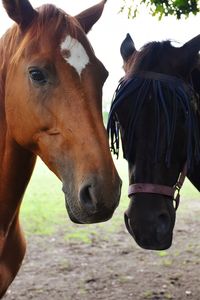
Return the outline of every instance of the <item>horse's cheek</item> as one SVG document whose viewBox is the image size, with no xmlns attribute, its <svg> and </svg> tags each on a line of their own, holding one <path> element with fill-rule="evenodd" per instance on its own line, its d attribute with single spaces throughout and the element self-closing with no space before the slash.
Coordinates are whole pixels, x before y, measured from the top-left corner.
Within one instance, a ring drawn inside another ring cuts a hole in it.
<svg viewBox="0 0 200 300">
<path fill-rule="evenodd" d="M 35 128 L 34 130 L 32 123 L 33 125 L 35 121 L 34 119 L 34 115 L 28 114 L 28 111 L 19 109 L 21 108 L 20 104 L 18 103 L 17 105 L 13 104 L 8 108 L 6 112 L 7 124 L 10 136 L 19 144 L 26 147 L 27 145 L 31 143 L 32 135 L 33 137 Z"/>
</svg>

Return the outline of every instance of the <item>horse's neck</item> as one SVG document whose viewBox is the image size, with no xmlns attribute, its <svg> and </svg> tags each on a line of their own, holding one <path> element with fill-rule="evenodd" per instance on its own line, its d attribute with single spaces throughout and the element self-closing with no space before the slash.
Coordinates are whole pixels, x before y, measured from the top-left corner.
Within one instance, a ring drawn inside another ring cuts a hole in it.
<svg viewBox="0 0 200 300">
<path fill-rule="evenodd" d="M 198 67 L 193 70 L 191 75 L 192 83 L 194 89 L 199 98 L 200 101 L 200 67 Z M 200 103 L 198 103 L 199 104 L 200 106 Z"/>
<path fill-rule="evenodd" d="M 19 146 L 10 135 L 8 127 L 6 122 L 5 101 L 5 84 L 6 72 L 8 60 L 8 56 L 5 52 L 6 47 L 10 45 L 9 38 L 6 36 L 0 39 L 0 56 L 1 60 L 0 65 L 0 236 L 3 231 L 6 234 L 13 219 L 17 209 L 19 208 L 21 201 L 27 185 L 31 176 L 34 167 L 35 161 L 35 155 Z M 3 46 L 3 41 L 5 43 Z"/>
<path fill-rule="evenodd" d="M 187 175 L 188 178 L 191 182 L 197 189 L 200 193 L 200 163 L 195 166 L 194 167 L 192 171 Z"/>
<path fill-rule="evenodd" d="M 197 105 L 199 117 L 198 119 L 199 129 L 200 132 L 200 66 L 198 66 L 192 71 L 191 76 L 192 85 L 197 97 Z"/>
<path fill-rule="evenodd" d="M 14 141 L 8 137 L 8 133 L 6 133 L 4 143 L 4 147 L 1 147 L 0 160 L 0 224 L 0 232 L 4 232 L 6 234 L 13 219 L 17 210 L 20 206 L 22 198 L 32 173 L 34 167 L 35 161 L 35 156 L 28 151 L 22 148 Z"/>
<path fill-rule="evenodd" d="M 199 124 L 199 131 L 200 129 L 200 70 L 199 68 L 195 68 L 197 69 L 194 69 L 191 75 L 192 75 L 192 81 L 193 87 L 195 91 L 197 94 L 198 99 L 199 99 L 197 104 L 198 104 L 199 119 L 198 117 Z M 200 162 L 193 167 L 192 172 L 191 170 L 187 176 L 193 185 L 200 191 Z"/>
</svg>

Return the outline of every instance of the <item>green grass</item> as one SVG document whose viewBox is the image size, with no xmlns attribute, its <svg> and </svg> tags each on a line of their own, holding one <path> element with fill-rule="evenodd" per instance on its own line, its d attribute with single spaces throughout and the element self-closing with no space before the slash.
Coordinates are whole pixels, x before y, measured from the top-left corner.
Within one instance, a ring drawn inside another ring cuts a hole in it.
<svg viewBox="0 0 200 300">
<path fill-rule="evenodd" d="M 65 209 L 63 201 L 64 197 L 61 191 L 61 184 L 53 173 L 49 171 L 42 161 L 38 159 L 33 175 L 26 191 L 25 196 L 22 203 L 21 212 L 21 219 L 27 233 L 44 234 L 50 234 L 54 231 L 55 225 L 59 224 L 64 217 Z"/>
<path fill-rule="evenodd" d="M 120 229 L 124 224 L 123 215 L 129 204 L 129 200 L 127 196 L 128 180 L 128 169 L 126 161 L 121 158 L 117 160 L 113 158 L 121 178 L 123 181 L 123 185 L 120 203 L 119 207 L 116 210 L 112 219 L 104 223 L 87 225 L 78 225 L 71 222 L 67 214 L 65 206 L 64 195 L 62 192 L 62 184 L 51 171 L 49 171 L 45 165 L 38 159 L 34 172 L 24 197 L 21 210 L 21 221 L 26 234 L 27 235 L 34 234 L 47 235 L 52 234 L 57 231 L 58 226 L 63 228 L 64 235 L 66 240 L 79 240 L 80 242 L 91 243 L 94 238 L 98 238 L 98 234 L 104 237 L 104 239 L 108 239 L 111 233 Z M 181 203 L 178 212 L 180 215 L 188 212 L 188 209 L 190 205 L 190 199 L 199 198 L 199 192 L 186 180 L 181 191 Z"/>
<path fill-rule="evenodd" d="M 96 228 L 98 227 L 99 234 L 105 231 L 104 238 L 107 239 L 109 234 L 116 230 L 123 224 L 123 211 L 128 204 L 128 200 L 126 197 L 126 203 L 121 202 L 115 213 L 114 217 L 110 220 L 104 223 L 87 225 L 78 225 L 71 222 L 67 214 L 64 197 L 62 190 L 62 184 L 56 177 L 44 164 L 40 159 L 38 159 L 34 172 L 25 194 L 22 204 L 20 218 L 26 235 L 36 234 L 45 235 L 53 234 L 57 230 L 58 226 L 63 228 L 66 240 L 79 240 L 82 242 L 89 243 L 96 237 Z M 120 162 L 120 167 L 121 169 L 125 162 Z M 123 195 L 127 195 L 125 191 Z M 126 172 L 124 172 L 124 179 Z"/>
</svg>

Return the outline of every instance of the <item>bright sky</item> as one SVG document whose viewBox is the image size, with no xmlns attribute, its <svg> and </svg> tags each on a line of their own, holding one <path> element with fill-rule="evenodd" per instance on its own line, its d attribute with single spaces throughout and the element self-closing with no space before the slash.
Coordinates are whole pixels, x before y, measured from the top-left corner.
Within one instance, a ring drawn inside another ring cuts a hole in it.
<svg viewBox="0 0 200 300">
<path fill-rule="evenodd" d="M 161 41 L 167 39 L 173 40 L 179 42 L 181 45 L 200 33 L 200 13 L 197 17 L 191 16 L 190 18 L 177 21 L 175 18 L 169 17 L 164 18 L 162 21 L 158 21 L 156 17 L 152 17 L 147 13 L 147 9 L 144 8 L 142 12 L 135 20 L 128 20 L 126 14 L 118 13 L 123 0 L 108 0 L 101 18 L 94 26 L 88 37 L 94 49 L 97 56 L 104 64 L 109 72 L 109 77 L 104 87 L 104 107 L 110 102 L 118 81 L 123 74 L 122 65 L 122 60 L 119 51 L 121 43 L 125 37 L 127 32 L 130 33 L 135 43 L 136 48 L 140 48 L 144 44 L 150 41 L 156 40 Z M 72 15 L 75 15 L 85 9 L 99 2 L 101 0 L 66 0 L 32 0 L 31 3 L 33 7 L 37 7 L 45 3 L 51 3 L 63 9 L 68 13 Z M 12 23 L 6 14 L 0 1 L 0 19 L 1 21 L 0 34 L 1 36 Z"/>
</svg>

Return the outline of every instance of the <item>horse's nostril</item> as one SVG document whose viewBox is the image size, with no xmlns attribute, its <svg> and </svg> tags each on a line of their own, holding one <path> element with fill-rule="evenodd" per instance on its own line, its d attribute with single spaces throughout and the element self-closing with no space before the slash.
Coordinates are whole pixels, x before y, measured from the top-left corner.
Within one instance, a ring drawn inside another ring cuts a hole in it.
<svg viewBox="0 0 200 300">
<path fill-rule="evenodd" d="M 157 219 L 157 229 L 156 227 L 157 236 L 158 240 L 162 240 L 166 238 L 166 234 L 167 236 L 170 230 L 171 224 L 171 220 L 169 215 L 162 213 L 164 214 L 160 214 Z"/>
<path fill-rule="evenodd" d="M 89 213 L 95 213 L 97 209 L 97 207 L 96 203 L 97 203 L 94 193 L 94 187 L 91 187 L 93 186 L 87 184 L 82 187 L 79 194 L 79 198 L 82 205 Z"/>
</svg>

